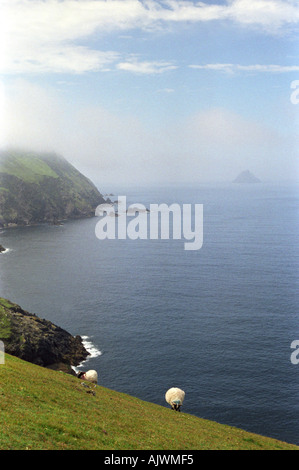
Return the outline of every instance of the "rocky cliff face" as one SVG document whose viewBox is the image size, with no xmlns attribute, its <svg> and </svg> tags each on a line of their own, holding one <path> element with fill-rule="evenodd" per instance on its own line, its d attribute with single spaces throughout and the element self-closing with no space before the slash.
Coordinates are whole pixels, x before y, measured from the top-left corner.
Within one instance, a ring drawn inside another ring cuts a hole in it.
<svg viewBox="0 0 299 470">
<path fill-rule="evenodd" d="M 71 366 L 75 366 L 79 364 L 88 357 L 89 354 L 84 347 L 80 336 L 75 337 L 66 331 L 52 323 L 22 309 L 19 305 L 12 303 L 6 299 L 0 298 L 0 339 L 4 344 L 5 352 L 18 357 L 24 360 L 41 366 L 48 367 L 66 372 L 71 372 Z"/>
<path fill-rule="evenodd" d="M 13 224 L 20 225 L 28 225 L 38 223 L 50 222 L 54 223 L 61 220 L 94 216 L 96 206 L 105 202 L 104 198 L 91 181 L 82 174 L 62 157 L 55 154 L 41 154 L 16 151 L 8 151 L 0 153 L 0 226 L 5 227 Z"/>
</svg>

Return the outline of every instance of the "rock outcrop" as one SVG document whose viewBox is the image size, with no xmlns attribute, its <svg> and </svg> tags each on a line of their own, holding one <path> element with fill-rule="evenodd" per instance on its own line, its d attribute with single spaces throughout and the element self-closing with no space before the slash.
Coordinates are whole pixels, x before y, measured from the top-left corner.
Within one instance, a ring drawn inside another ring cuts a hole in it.
<svg viewBox="0 0 299 470">
<path fill-rule="evenodd" d="M 42 366 L 71 373 L 73 372 L 71 366 L 77 366 L 90 355 L 83 345 L 81 336 L 73 336 L 63 329 L 49 321 L 40 318 L 36 315 L 23 310 L 19 305 L 12 303 L 6 299 L 0 298 L 0 340 L 4 342 L 5 353 L 16 356 L 26 361 Z"/>
<path fill-rule="evenodd" d="M 252 183 L 260 183 L 261 181 L 254 175 L 248 170 L 241 172 L 234 181 L 234 183 L 241 183 L 245 184 Z"/>
</svg>

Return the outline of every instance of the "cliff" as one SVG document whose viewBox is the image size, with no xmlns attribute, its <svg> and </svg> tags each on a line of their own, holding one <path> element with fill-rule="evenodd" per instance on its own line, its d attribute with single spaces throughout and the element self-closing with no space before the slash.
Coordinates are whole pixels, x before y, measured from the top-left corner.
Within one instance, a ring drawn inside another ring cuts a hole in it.
<svg viewBox="0 0 299 470">
<path fill-rule="evenodd" d="M 55 154 L 45 153 L 32 153 L 17 151 L 2 151 L 0 155 L 0 226 L 5 227 L 12 225 L 28 225 L 47 222 L 54 223 L 61 220 L 88 217 L 93 216 L 98 205 L 106 201 L 93 183 L 62 157 Z"/>
<path fill-rule="evenodd" d="M 0 340 L 4 342 L 5 353 L 10 354 L 24 360 L 44 367 L 48 367 L 70 373 L 72 372 L 71 366 L 75 366 L 87 358 L 89 354 L 84 347 L 80 336 L 75 337 L 63 329 L 48 321 L 40 318 L 36 315 L 23 310 L 20 306 L 0 297 Z"/>
</svg>

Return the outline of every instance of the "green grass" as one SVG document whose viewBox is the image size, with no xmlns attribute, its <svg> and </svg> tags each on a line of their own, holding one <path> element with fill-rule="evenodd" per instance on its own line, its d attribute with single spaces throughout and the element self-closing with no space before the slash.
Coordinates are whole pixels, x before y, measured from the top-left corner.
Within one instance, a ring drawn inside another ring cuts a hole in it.
<svg viewBox="0 0 299 470">
<path fill-rule="evenodd" d="M 11 308 L 17 305 L 4 298 L 0 297 L 0 306 L 3 306 L 7 308 Z"/>
<path fill-rule="evenodd" d="M 299 448 L 279 441 L 250 433 L 228 426 L 222 425 L 184 413 L 178 413 L 164 407 L 143 401 L 134 397 L 99 386 L 96 387 L 96 396 L 87 393 L 80 380 L 64 373 L 50 370 L 29 363 L 5 354 L 5 364 L 0 366 L 0 450 L 91 450 L 95 449 L 112 450 L 180 450 L 221 449 L 225 450 L 254 449 L 284 450 L 291 449 L 298 450 Z"/>
<path fill-rule="evenodd" d="M 0 163 L 0 172 L 9 174 L 17 177 L 28 183 L 38 183 L 46 176 L 56 178 L 59 176 L 50 168 L 48 164 L 36 155 L 28 153 L 29 154 L 21 154 L 17 152 L 10 154 L 10 158 L 4 159 Z"/>
<path fill-rule="evenodd" d="M 10 321 L 6 314 L 6 310 L 1 304 L 0 307 L 0 338 L 2 339 L 6 339 L 10 338 L 11 334 L 11 326 Z"/>
<path fill-rule="evenodd" d="M 10 338 L 11 334 L 11 327 L 9 319 L 6 317 L 5 312 L 5 311 L 1 305 L 0 307 L 0 336 L 2 339 L 6 339 Z"/>
<path fill-rule="evenodd" d="M 0 154 L 0 174 L 9 175 L 16 177 L 26 183 L 42 184 L 45 177 L 48 177 L 63 181 L 67 186 L 70 194 L 76 201 L 76 205 L 80 210 L 81 204 L 84 208 L 84 201 L 80 200 L 79 193 L 89 194 L 95 189 L 94 185 L 73 166 L 62 157 L 55 155 L 57 154 L 27 152 L 25 151 L 11 150 Z M 4 192 L 9 190 L 5 184 L 0 187 L 0 191 Z"/>
<path fill-rule="evenodd" d="M 1 297 L 0 298 L 0 338 L 2 339 L 6 339 L 10 338 L 11 334 L 11 326 L 9 318 L 7 314 L 7 309 L 13 308 L 14 304 L 5 299 Z"/>
</svg>

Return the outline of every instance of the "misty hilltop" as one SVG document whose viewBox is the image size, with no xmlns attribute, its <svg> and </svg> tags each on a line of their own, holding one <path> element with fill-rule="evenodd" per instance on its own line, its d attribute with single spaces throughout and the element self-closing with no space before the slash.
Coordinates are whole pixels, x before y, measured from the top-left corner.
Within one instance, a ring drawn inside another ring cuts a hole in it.
<svg viewBox="0 0 299 470">
<path fill-rule="evenodd" d="M 240 173 L 233 182 L 236 183 L 260 183 L 261 181 L 252 173 L 248 170 L 245 170 Z"/>
<path fill-rule="evenodd" d="M 61 156 L 51 153 L 40 153 L 16 151 L 1 151 L 0 156 L 0 226 L 7 227 L 13 225 L 28 225 L 47 222 L 54 223 L 61 220 L 88 217 L 94 216 L 96 206 L 106 201 L 92 182 Z"/>
</svg>

